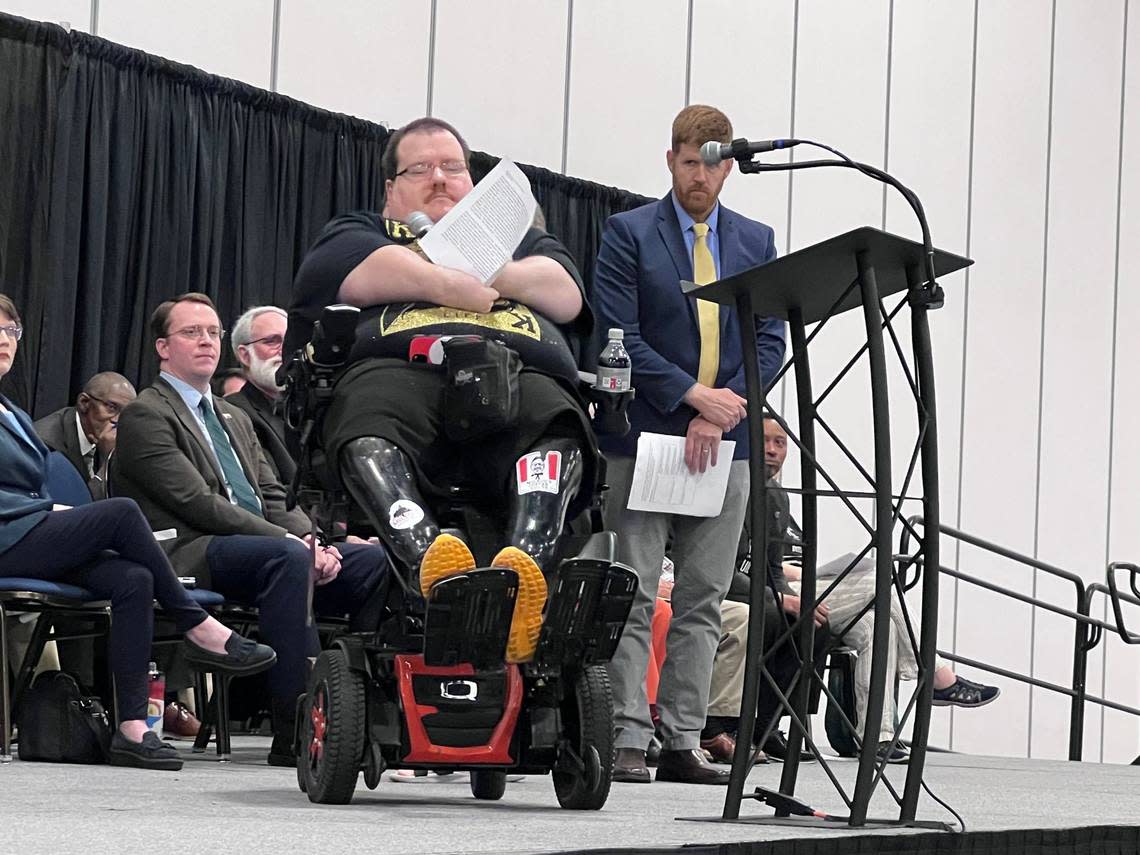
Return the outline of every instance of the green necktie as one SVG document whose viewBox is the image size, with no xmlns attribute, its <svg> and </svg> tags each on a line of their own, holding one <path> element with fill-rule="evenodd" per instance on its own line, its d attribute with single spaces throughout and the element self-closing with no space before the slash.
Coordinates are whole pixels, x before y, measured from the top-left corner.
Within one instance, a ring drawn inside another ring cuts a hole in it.
<svg viewBox="0 0 1140 855">
<path fill-rule="evenodd" d="M 262 516 L 260 503 L 235 454 L 228 435 L 225 431 L 213 408 L 204 397 L 200 400 L 199 406 L 217 458 L 234 499 L 239 506 L 255 515 Z"/>
</svg>

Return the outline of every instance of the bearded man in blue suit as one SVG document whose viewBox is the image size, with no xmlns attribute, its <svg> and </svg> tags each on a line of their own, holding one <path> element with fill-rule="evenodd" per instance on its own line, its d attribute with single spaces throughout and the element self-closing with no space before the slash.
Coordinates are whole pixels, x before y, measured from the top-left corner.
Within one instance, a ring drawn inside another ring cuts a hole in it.
<svg viewBox="0 0 1140 855">
<path fill-rule="evenodd" d="M 673 190 L 661 200 L 608 219 L 595 269 L 594 303 L 605 327 L 622 327 L 637 395 L 629 410 L 632 429 L 626 437 L 603 439 L 602 448 L 609 460 L 606 522 L 619 536 L 620 559 L 638 572 L 641 587 L 609 671 L 614 688 L 616 740 L 615 781 L 647 783 L 650 779 L 644 753 L 653 733 L 645 687 L 652 610 L 667 544 L 676 569 L 672 600 L 673 614 L 657 699 L 663 746 L 656 779 L 701 784 L 727 784 L 728 773 L 709 764 L 700 750 L 700 735 L 706 715 L 710 675 L 720 632 L 720 606 L 729 588 L 748 497 L 747 403 L 744 397 L 744 358 L 757 359 L 765 385 L 771 382 L 782 364 L 785 346 L 783 321 L 757 318 L 758 350 L 744 355 L 735 309 L 697 300 L 682 292 L 683 279 L 704 284 L 770 261 L 776 256 L 773 229 L 720 206 L 718 196 L 733 162 L 707 166 L 700 157 L 700 145 L 710 140 L 731 141 L 732 125 L 719 109 L 693 104 L 676 115 L 666 161 L 672 176 Z M 722 439 L 736 441 L 723 508 L 715 518 L 627 510 L 638 437 L 643 431 L 685 437 L 685 462 L 694 473 L 716 464 Z"/>
</svg>

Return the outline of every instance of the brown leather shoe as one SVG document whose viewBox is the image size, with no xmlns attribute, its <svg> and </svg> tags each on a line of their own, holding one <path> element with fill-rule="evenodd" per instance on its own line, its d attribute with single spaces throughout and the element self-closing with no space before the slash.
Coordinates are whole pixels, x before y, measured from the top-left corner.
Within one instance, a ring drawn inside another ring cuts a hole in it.
<svg viewBox="0 0 1140 855">
<path fill-rule="evenodd" d="M 198 719 L 185 705 L 178 701 L 166 703 L 163 719 L 163 736 L 175 739 L 192 739 L 196 737 L 200 729 L 200 723 Z"/>
<path fill-rule="evenodd" d="M 729 771 L 720 769 L 709 763 L 700 749 L 690 749 L 686 750 L 662 750 L 657 769 L 656 780 L 685 783 L 719 785 L 727 785 L 730 775 Z"/>
<path fill-rule="evenodd" d="M 733 737 L 726 733 L 720 733 L 714 737 L 700 740 L 700 747 L 709 757 L 712 763 L 731 764 L 736 747 L 736 743 Z"/>
<path fill-rule="evenodd" d="M 646 762 L 646 751 L 633 748 L 617 748 L 615 757 L 612 781 L 622 783 L 651 783 L 651 777 Z"/>
</svg>

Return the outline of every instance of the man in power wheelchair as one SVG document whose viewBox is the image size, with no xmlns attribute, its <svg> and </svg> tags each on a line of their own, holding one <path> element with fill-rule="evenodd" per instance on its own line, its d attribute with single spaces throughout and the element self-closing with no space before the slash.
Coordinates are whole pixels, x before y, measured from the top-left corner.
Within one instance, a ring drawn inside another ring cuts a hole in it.
<svg viewBox="0 0 1140 855">
<path fill-rule="evenodd" d="M 589 331 L 592 321 L 574 263 L 558 241 L 540 229 L 531 229 L 492 286 L 422 258 L 406 223 L 417 209 L 436 221 L 471 189 L 465 144 L 453 128 L 437 120 L 419 120 L 392 135 L 384 156 L 387 202 L 383 216 L 363 212 L 334 219 L 322 232 L 299 270 L 290 314 L 289 349 L 301 344 L 288 369 L 287 420 L 301 438 L 299 482 L 325 531 L 374 532 L 386 543 L 397 565 L 397 582 L 376 633 L 344 637 L 318 658 L 299 717 L 299 783 L 314 802 L 346 802 L 362 769 L 373 787 L 386 767 L 471 770 L 472 793 L 481 798 L 501 797 L 507 771 L 553 774 L 560 805 L 599 809 L 607 798 L 612 769 L 612 701 L 604 668 L 618 640 L 636 588 L 636 575 L 614 562 L 614 537 L 600 530 L 599 500 L 604 466 L 579 388 L 571 341 Z M 621 417 L 625 397 L 597 394 L 601 411 Z M 586 536 L 563 536 L 576 516 L 588 520 Z"/>
</svg>

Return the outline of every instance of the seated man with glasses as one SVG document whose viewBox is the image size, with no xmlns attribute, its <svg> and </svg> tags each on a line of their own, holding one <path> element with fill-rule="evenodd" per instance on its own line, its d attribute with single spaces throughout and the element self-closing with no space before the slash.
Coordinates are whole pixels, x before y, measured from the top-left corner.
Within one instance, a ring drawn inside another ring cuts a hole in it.
<svg viewBox="0 0 1140 855">
<path fill-rule="evenodd" d="M 136 398 L 136 390 L 127 378 L 114 372 L 101 372 L 91 378 L 77 397 L 75 406 L 62 408 L 36 421 L 34 427 L 41 440 L 51 449 L 61 452 L 77 469 L 87 484 L 93 499 L 105 499 L 107 466 L 116 444 L 118 419 L 122 409 Z"/>
<path fill-rule="evenodd" d="M 316 626 L 309 621 L 309 590 L 315 584 L 311 605 L 317 614 L 353 617 L 354 625 L 368 619 L 382 594 L 389 560 L 381 546 L 346 544 L 337 548 L 311 544 L 311 522 L 299 509 L 287 510 L 284 488 L 275 476 L 245 412 L 209 393 L 224 334 L 212 301 L 204 294 L 188 293 L 159 305 L 149 321 L 160 361 L 160 377 L 120 414 L 119 428 L 121 440 L 111 465 L 113 493 L 135 499 L 154 531 L 173 530 L 174 536 L 161 542 L 178 575 L 196 577 L 198 584 L 238 602 L 258 607 L 261 638 L 277 651 L 277 663 L 268 673 L 275 736 L 268 760 L 271 765 L 294 765 L 293 733 L 297 699 L 304 689 L 307 658 L 319 652 Z"/>
<path fill-rule="evenodd" d="M 418 211 L 437 222 L 472 190 L 468 146 L 454 127 L 437 119 L 422 117 L 391 134 L 383 155 L 386 197 L 383 213 L 357 212 L 334 218 L 319 235 L 296 275 L 286 345 L 287 356 L 306 343 L 324 306 L 343 302 L 362 309 L 347 371 L 338 382 L 320 439 L 328 459 L 338 463 L 340 477 L 417 588 L 426 595 L 434 581 L 476 566 L 465 544 L 441 532 L 431 507 L 457 486 L 476 494 L 485 509 L 507 520 L 503 548 L 490 563 L 519 572 L 520 589 L 507 648 L 508 661 L 525 661 L 533 656 L 547 594 L 546 574 L 553 573 L 562 525 L 589 501 L 597 476 L 598 450 L 583 407 L 576 396 L 577 371 L 573 342 L 591 332 L 592 318 L 580 277 L 566 248 L 545 230 L 532 227 L 490 285 L 459 270 L 431 263 L 421 252 L 408 221 Z M 506 366 L 503 376 L 517 376 L 518 410 L 504 415 L 497 429 L 468 425 L 449 407 L 455 390 L 434 352 L 416 360 L 417 349 L 441 336 L 475 337 L 459 346 Z"/>
<path fill-rule="evenodd" d="M 283 387 L 278 385 L 276 374 L 282 362 L 282 348 L 287 325 L 287 313 L 277 306 L 258 306 L 248 310 L 236 321 L 230 336 L 230 345 L 241 366 L 245 384 L 240 390 L 224 396 L 227 401 L 245 411 L 250 418 L 259 441 L 280 483 L 289 487 L 296 471 L 296 463 L 286 444 L 285 425 L 280 409 Z"/>
</svg>

